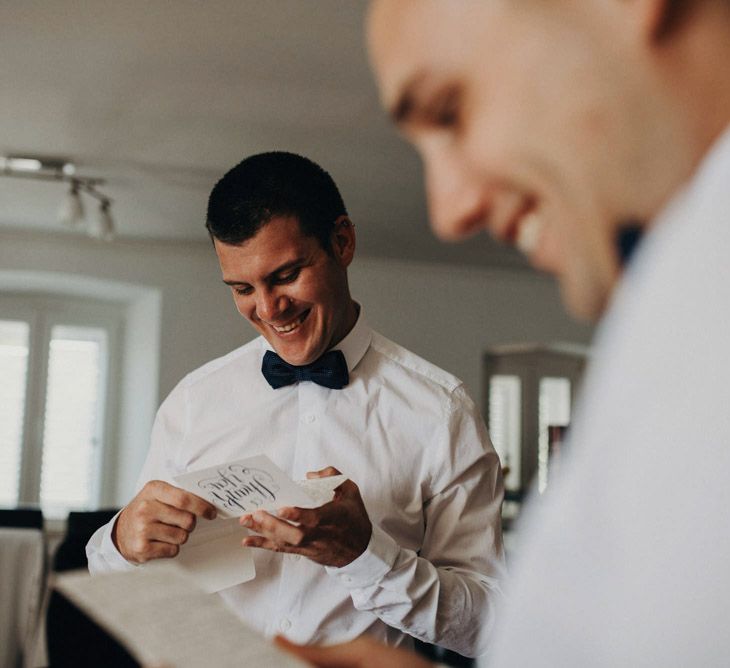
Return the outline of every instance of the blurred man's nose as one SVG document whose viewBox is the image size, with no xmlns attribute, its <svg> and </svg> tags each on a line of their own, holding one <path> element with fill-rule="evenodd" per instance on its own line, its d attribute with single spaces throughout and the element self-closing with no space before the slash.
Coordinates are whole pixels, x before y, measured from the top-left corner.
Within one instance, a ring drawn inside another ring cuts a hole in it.
<svg viewBox="0 0 730 668">
<path fill-rule="evenodd" d="M 425 166 L 426 172 L 426 185 L 431 225 L 436 235 L 443 240 L 457 240 L 473 235 L 486 225 L 487 204 L 483 190 L 478 182 L 468 173 L 463 164 L 453 158 L 448 159 L 444 156 L 428 159 Z"/>
</svg>

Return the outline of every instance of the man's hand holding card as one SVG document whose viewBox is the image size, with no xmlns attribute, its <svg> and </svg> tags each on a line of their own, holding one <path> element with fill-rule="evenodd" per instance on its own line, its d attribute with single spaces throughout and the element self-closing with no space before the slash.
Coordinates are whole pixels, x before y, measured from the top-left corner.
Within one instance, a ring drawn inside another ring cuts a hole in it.
<svg viewBox="0 0 730 668">
<path fill-rule="evenodd" d="M 216 517 L 216 508 L 210 503 L 200 497 L 160 480 L 154 480 L 148 482 L 120 514 L 114 526 L 112 538 L 117 548 L 124 558 L 131 563 L 140 564 L 154 559 L 175 557 L 178 553 L 181 545 L 187 541 L 199 518 L 212 519 Z"/>
<path fill-rule="evenodd" d="M 308 481 L 325 490 L 328 482 L 338 485 L 330 488 L 334 493 L 334 499 L 316 508 L 297 506 L 285 506 L 278 509 L 276 516 L 262 510 L 246 513 L 240 520 L 241 525 L 258 534 L 244 538 L 242 545 L 301 555 L 325 566 L 341 567 L 350 563 L 364 552 L 370 540 L 372 527 L 357 485 L 331 466 L 320 471 L 307 474 Z"/>
<path fill-rule="evenodd" d="M 240 543 L 245 547 L 254 547 L 302 555 L 322 565 L 338 567 L 346 565 L 358 557 L 367 547 L 371 533 L 371 524 L 357 486 L 333 467 L 307 474 L 307 480 L 294 482 L 264 454 L 177 476 L 174 480 L 182 489 L 199 496 L 217 508 L 220 517 L 225 519 L 240 517 L 240 525 L 257 534 L 245 537 Z"/>
</svg>

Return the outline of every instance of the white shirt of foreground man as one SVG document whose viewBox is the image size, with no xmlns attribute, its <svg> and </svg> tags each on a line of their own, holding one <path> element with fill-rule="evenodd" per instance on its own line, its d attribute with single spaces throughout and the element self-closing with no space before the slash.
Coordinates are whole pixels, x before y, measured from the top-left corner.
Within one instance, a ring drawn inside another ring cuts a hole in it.
<svg viewBox="0 0 730 668">
<path fill-rule="evenodd" d="M 264 452 L 295 480 L 331 464 L 358 483 L 374 528 L 368 550 L 345 568 L 326 568 L 301 557 L 255 550 L 256 579 L 220 593 L 226 602 L 252 626 L 266 635 L 283 633 L 301 643 L 342 641 L 366 633 L 394 645 L 410 642 L 402 632 L 470 654 L 483 651 L 479 630 L 491 628 L 503 567 L 500 524 L 501 486 L 500 466 L 477 409 L 458 380 L 369 329 L 361 312 L 354 329 L 335 347 L 345 353 L 351 381 L 343 390 L 331 390 L 307 381 L 273 391 L 261 374 L 261 359 L 269 346 L 262 337 L 188 375 L 163 403 L 156 420 L 150 450 L 138 486 L 151 479 L 171 480 L 173 475 Z M 95 534 L 87 549 L 91 572 L 132 568 L 114 548 L 109 525 Z"/>
<path fill-rule="evenodd" d="M 555 489 L 536 502 L 521 528 L 521 543 L 508 605 L 490 666 L 727 666 L 730 655 L 730 574 L 730 525 L 728 521 L 730 495 L 730 213 L 730 128 L 716 145 L 687 191 L 680 194 L 661 216 L 637 252 L 601 328 L 583 396 L 570 436 L 570 456 Z"/>
</svg>

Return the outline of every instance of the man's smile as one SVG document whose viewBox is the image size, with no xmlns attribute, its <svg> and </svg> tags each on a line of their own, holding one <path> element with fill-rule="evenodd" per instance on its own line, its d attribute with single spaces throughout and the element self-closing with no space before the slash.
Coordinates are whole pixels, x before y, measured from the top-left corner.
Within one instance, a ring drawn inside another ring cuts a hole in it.
<svg viewBox="0 0 730 668">
<path fill-rule="evenodd" d="M 277 334 L 282 335 L 289 334 L 297 330 L 306 319 L 311 311 L 311 309 L 307 309 L 289 322 L 285 324 L 276 325 L 269 323 L 267 323 Z"/>
</svg>

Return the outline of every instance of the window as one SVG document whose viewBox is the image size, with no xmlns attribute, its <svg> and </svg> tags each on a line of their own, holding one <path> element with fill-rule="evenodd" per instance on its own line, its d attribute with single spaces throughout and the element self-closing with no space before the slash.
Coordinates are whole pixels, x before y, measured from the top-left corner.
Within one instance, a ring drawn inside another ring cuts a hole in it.
<svg viewBox="0 0 730 668">
<path fill-rule="evenodd" d="M 101 440 L 100 428 L 103 424 L 103 411 L 107 353 L 107 333 L 102 328 L 55 326 L 51 331 L 46 388 L 40 491 L 40 502 L 45 511 L 55 514 L 69 506 L 87 508 L 92 505 L 96 452 Z"/>
<path fill-rule="evenodd" d="M 542 377 L 539 383 L 538 406 L 539 431 L 538 442 L 538 490 L 542 493 L 547 488 L 549 467 L 550 460 L 556 456 L 555 452 L 551 451 L 550 432 L 551 427 L 566 427 L 570 424 L 571 402 L 571 383 L 568 378 L 554 377 Z"/>
<path fill-rule="evenodd" d="M 0 298 L 0 398 L 0 505 L 38 504 L 47 517 L 63 517 L 69 509 L 90 509 L 99 504 L 99 482 L 104 456 L 109 454 L 110 380 L 120 320 L 113 306 L 104 303 L 35 296 Z"/>
<path fill-rule="evenodd" d="M 511 490 L 518 490 L 520 486 L 521 403 L 521 382 L 519 377 L 514 375 L 495 375 L 490 378 L 489 397 L 489 408 L 488 421 L 491 440 L 499 456 L 503 467 L 505 488 Z"/>
<path fill-rule="evenodd" d="M 0 504 L 7 506 L 14 505 L 18 498 L 26 386 L 29 346 L 29 326 L 27 322 L 8 320 L 0 320 L 0 392 Z"/>
</svg>

